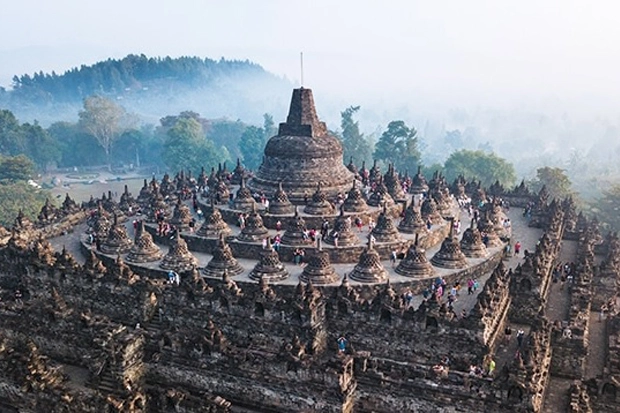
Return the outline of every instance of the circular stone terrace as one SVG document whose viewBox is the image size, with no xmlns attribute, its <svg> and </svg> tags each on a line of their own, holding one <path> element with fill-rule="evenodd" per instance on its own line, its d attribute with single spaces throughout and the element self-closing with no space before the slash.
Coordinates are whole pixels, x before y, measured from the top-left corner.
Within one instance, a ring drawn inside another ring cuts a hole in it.
<svg viewBox="0 0 620 413">
<path fill-rule="evenodd" d="M 433 265 L 433 273 L 426 277 L 416 277 L 404 276 L 396 272 L 400 259 L 395 264 L 390 261 L 391 252 L 403 253 L 414 243 L 415 235 L 398 232 L 398 241 L 382 243 L 376 242 L 373 248 L 379 255 L 381 264 L 388 276 L 379 282 L 359 282 L 349 277 L 350 285 L 374 286 L 384 284 L 388 281 L 393 284 L 411 288 L 415 292 L 421 292 L 430 282 L 438 277 L 444 278 L 447 283 L 462 282 L 469 278 L 483 278 L 492 271 L 502 258 L 504 245 L 488 248 L 488 255 L 484 258 L 466 258 L 466 267 L 457 269 L 443 268 Z M 369 229 L 366 224 L 371 217 L 375 222 L 382 209 L 369 207 L 368 213 L 363 214 L 365 224 L 360 233 L 354 225 L 352 230 L 357 238 L 355 245 L 336 247 L 323 241 L 320 248 L 329 255 L 331 264 L 338 278 L 322 287 L 335 287 L 341 284 L 345 275 L 351 274 L 358 262 L 362 253 L 367 249 Z M 253 242 L 241 241 L 237 239 L 241 231 L 238 226 L 230 223 L 241 212 L 232 209 L 226 204 L 217 207 L 227 219 L 232 233 L 225 238 L 242 270 L 238 275 L 228 274 L 235 282 L 257 283 L 251 274 L 264 250 L 262 240 Z M 295 286 L 302 281 L 302 274 L 306 264 L 294 265 L 292 257 L 293 251 L 298 248 L 306 250 L 305 261 L 318 249 L 314 242 L 302 247 L 281 245 L 279 251 L 282 266 L 288 274 L 287 278 L 271 281 L 271 285 L 288 286 Z M 181 233 L 197 263 L 197 269 L 205 279 L 222 277 L 212 277 L 202 271 L 213 258 L 212 251 L 218 241 L 218 237 L 203 237 L 186 230 Z M 83 257 L 92 249 L 106 264 L 117 259 L 118 254 L 105 254 L 90 244 L 85 223 L 76 229 L 78 236 L 71 234 L 51 240 L 57 250 L 66 245 L 69 251 L 80 249 Z M 440 250 L 442 242 L 450 231 L 450 225 L 447 220 L 433 226 L 423 242 L 428 262 Z M 133 271 L 143 276 L 158 278 L 165 278 L 169 270 L 161 268 L 161 261 L 142 263 L 128 262 L 126 253 L 120 255 Z M 272 239 L 278 234 L 283 235 L 288 222 L 294 215 L 277 216 L 266 214 L 262 206 L 257 210 L 272 229 L 267 230 L 268 237 Z M 169 250 L 170 238 L 157 236 L 157 224 L 145 221 L 145 226 L 164 255 Z M 319 217 L 297 212 L 303 219 L 309 222 L 326 219 L 330 222 L 330 229 L 339 215 Z M 135 235 L 133 220 L 146 219 L 146 216 L 134 215 L 124 223 L 128 234 L 133 239 Z M 470 221 L 470 217 L 454 204 L 452 215 L 458 217 L 464 223 Z M 196 230 L 204 223 L 192 210 L 192 214 L 196 221 Z M 396 205 L 392 211 L 393 215 L 402 210 L 403 205 Z M 279 219 L 282 225 L 281 231 L 272 228 Z M 396 228 L 401 218 L 391 217 Z M 359 215 L 351 212 L 352 219 Z"/>
</svg>

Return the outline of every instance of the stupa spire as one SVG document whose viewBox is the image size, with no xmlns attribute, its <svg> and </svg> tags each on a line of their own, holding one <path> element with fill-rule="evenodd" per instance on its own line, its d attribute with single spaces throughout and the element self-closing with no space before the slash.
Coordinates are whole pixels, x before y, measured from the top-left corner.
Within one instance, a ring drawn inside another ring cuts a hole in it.
<svg viewBox="0 0 620 413">
<path fill-rule="evenodd" d="M 327 135 L 327 129 L 324 122 L 319 121 L 316 111 L 312 91 L 302 87 L 298 89 L 294 89 L 292 97 L 288 116 L 286 122 L 279 125 L 279 136 L 284 136 L 288 135 L 295 136 L 306 136 L 313 137 Z"/>
</svg>

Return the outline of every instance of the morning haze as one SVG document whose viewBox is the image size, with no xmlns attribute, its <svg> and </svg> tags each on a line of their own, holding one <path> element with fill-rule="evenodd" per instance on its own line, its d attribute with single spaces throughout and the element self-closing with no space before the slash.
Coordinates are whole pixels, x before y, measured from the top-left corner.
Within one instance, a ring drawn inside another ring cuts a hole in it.
<svg viewBox="0 0 620 413">
<path fill-rule="evenodd" d="M 10 88 L 12 75 L 42 71 L 61 73 L 73 67 L 134 53 L 150 56 L 190 56 L 250 60 L 298 85 L 300 81 L 299 52 L 304 51 L 305 86 L 313 88 L 322 116 L 333 130 L 339 127 L 341 111 L 352 105 L 360 105 L 359 120 L 362 131 L 374 138 L 390 120 L 401 119 L 414 126 L 430 149 L 450 131 L 458 129 L 466 138 L 466 147 L 491 149 L 511 160 L 544 156 L 546 160 L 564 168 L 571 154 L 611 164 L 619 156 L 620 84 L 614 77 L 620 70 L 620 50 L 614 45 L 620 30 L 614 19 L 620 6 L 613 2 L 524 1 L 516 3 L 485 1 L 391 2 L 378 3 L 353 1 L 229 1 L 111 1 L 100 3 L 61 0 L 50 4 L 29 0 L 4 4 L 3 16 L 9 16 L 0 27 L 0 85 Z M 260 123 L 256 113 L 237 107 L 230 111 L 209 114 Z M 279 120 L 286 116 L 285 98 L 265 107 Z M 520 175 L 532 175 L 534 168 L 527 163 L 516 166 Z M 431 153 L 430 160 L 442 161 L 449 153 Z M 153 119 L 170 113 L 155 113 Z"/>
</svg>

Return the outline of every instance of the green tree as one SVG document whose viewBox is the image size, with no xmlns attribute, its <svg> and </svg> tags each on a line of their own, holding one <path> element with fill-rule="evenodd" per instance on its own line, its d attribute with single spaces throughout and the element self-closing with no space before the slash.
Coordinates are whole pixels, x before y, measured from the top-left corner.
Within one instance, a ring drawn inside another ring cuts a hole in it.
<svg viewBox="0 0 620 413">
<path fill-rule="evenodd" d="M 265 136 L 265 142 L 270 138 L 276 135 L 278 131 L 272 116 L 271 114 L 266 113 L 262 115 L 264 120 L 263 124 L 263 128 Z"/>
<path fill-rule="evenodd" d="M 551 199 L 555 198 L 562 199 L 570 195 L 574 195 L 574 191 L 572 189 L 572 183 L 566 174 L 564 169 L 556 167 L 547 167 L 538 168 L 537 171 L 536 178 L 530 182 L 530 187 L 537 193 L 544 185 Z"/>
<path fill-rule="evenodd" d="M 407 170 L 412 171 L 421 163 L 421 154 L 418 147 L 417 131 L 413 128 L 409 128 L 404 121 L 393 121 L 388 124 L 387 130 L 383 132 L 379 140 L 375 146 L 374 158 L 387 163 L 393 163 L 397 171 L 403 171 Z"/>
<path fill-rule="evenodd" d="M 47 130 L 48 133 L 57 144 L 60 152 L 59 166 L 64 167 L 86 166 L 99 165 L 106 162 L 106 158 L 103 149 L 92 135 L 84 132 L 77 124 L 69 122 L 55 122 Z"/>
<path fill-rule="evenodd" d="M 196 174 L 202 166 L 209 166 L 214 165 L 225 160 L 222 153 L 218 151 L 212 141 L 205 139 L 202 125 L 192 118 L 179 118 L 175 124 L 170 128 L 166 134 L 166 139 L 163 146 L 163 153 L 162 157 L 166 165 L 174 172 L 182 170 L 190 170 Z"/>
<path fill-rule="evenodd" d="M 493 153 L 487 153 L 483 151 L 460 150 L 452 153 L 444 163 L 444 174 L 449 183 L 461 174 L 468 179 L 474 178 L 480 180 L 483 186 L 489 186 L 498 181 L 505 187 L 512 187 L 516 180 L 516 176 L 514 166 L 509 162 Z"/>
<path fill-rule="evenodd" d="M 235 121 L 231 121 L 226 119 L 219 119 L 217 120 L 212 120 L 210 127 L 206 132 L 207 139 L 211 140 L 216 147 L 225 147 L 230 151 L 230 155 L 234 158 L 242 158 L 239 146 L 239 141 L 243 133 L 248 126 L 248 125 L 239 120 Z"/>
<path fill-rule="evenodd" d="M 19 181 L 10 183 L 6 181 L 0 184 L 0 205 L 3 205 L 0 209 L 0 224 L 6 226 L 11 226 L 20 209 L 21 211 L 32 220 L 36 219 L 39 212 L 49 195 L 47 191 L 35 188 L 23 181 Z"/>
<path fill-rule="evenodd" d="M 361 164 L 362 160 L 368 163 L 372 162 L 372 148 L 370 143 L 363 134 L 359 131 L 359 123 L 353 119 L 353 115 L 358 112 L 361 106 L 352 106 L 341 112 L 341 129 L 342 127 L 341 139 L 343 147 L 343 161 L 347 164 L 352 157 L 355 163 Z"/>
<path fill-rule="evenodd" d="M 264 129 L 253 126 L 249 126 L 244 131 L 239 141 L 239 149 L 243 157 L 245 167 L 252 170 L 257 170 L 261 163 L 266 141 L 266 135 Z"/>
<path fill-rule="evenodd" d="M 114 142 L 126 131 L 134 124 L 134 120 L 128 114 L 123 107 L 108 99 L 97 95 L 88 97 L 84 101 L 84 110 L 79 112 L 79 124 L 82 129 L 94 137 L 105 152 L 107 166 L 111 171 L 111 152 Z"/>
<path fill-rule="evenodd" d="M 24 123 L 21 127 L 21 132 L 23 137 L 24 153 L 33 160 L 40 170 L 46 171 L 48 166 L 57 163 L 60 159 L 60 151 L 58 142 L 53 139 L 48 132 L 35 122 L 34 124 Z"/>
<path fill-rule="evenodd" d="M 603 195 L 596 202 L 592 204 L 592 212 L 596 213 L 597 216 L 604 225 L 611 230 L 616 231 L 620 231 L 620 222 L 618 218 L 620 215 L 620 184 L 616 183 L 607 190 L 603 191 Z"/>
<path fill-rule="evenodd" d="M 16 155 L 23 151 L 23 141 L 19 122 L 12 112 L 8 110 L 0 110 L 0 154 L 9 155 Z"/>
<path fill-rule="evenodd" d="M 18 155 L 13 157 L 6 157 L 0 158 L 0 181 L 7 182 L 27 181 L 33 177 L 35 169 L 35 165 L 29 158 L 24 155 Z"/>
</svg>

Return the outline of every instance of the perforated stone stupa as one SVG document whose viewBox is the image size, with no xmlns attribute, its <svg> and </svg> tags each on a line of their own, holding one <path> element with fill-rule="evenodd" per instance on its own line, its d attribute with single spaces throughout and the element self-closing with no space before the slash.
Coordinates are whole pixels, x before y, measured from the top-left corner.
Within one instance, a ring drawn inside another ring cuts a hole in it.
<svg viewBox="0 0 620 413">
<path fill-rule="evenodd" d="M 384 206 L 383 210 L 378 217 L 377 224 L 373 230 L 372 234 L 375 238 L 377 242 L 394 242 L 400 240 L 400 235 L 392 220 L 387 211 L 387 207 Z"/>
<path fill-rule="evenodd" d="M 250 190 L 246 187 L 244 178 L 242 178 L 240 183 L 240 187 L 237 192 L 236 196 L 233 201 L 233 209 L 243 211 L 250 211 L 254 207 L 255 201 Z"/>
<path fill-rule="evenodd" d="M 253 206 L 253 210 L 247 217 L 245 226 L 237 237 L 238 240 L 248 242 L 257 242 L 262 240 L 268 236 L 268 229 L 264 226 L 262 218 L 256 210 L 256 206 Z"/>
<path fill-rule="evenodd" d="M 361 190 L 358 188 L 357 181 L 354 181 L 352 187 L 349 191 L 345 200 L 343 206 L 344 211 L 349 212 L 365 212 L 368 210 L 368 206 L 366 202 L 363 198 Z"/>
<path fill-rule="evenodd" d="M 416 234 L 415 242 L 410 246 L 404 259 L 399 264 L 395 270 L 399 274 L 409 277 L 417 277 L 424 278 L 432 276 L 435 271 L 433 267 L 428 260 L 426 256 L 426 252 L 419 244 L 418 239 L 418 235 Z"/>
<path fill-rule="evenodd" d="M 248 182 L 248 186 L 253 192 L 264 193 L 269 197 L 276 191 L 280 182 L 292 203 L 301 204 L 305 194 L 313 193 L 319 182 L 323 183 L 323 190 L 329 199 L 335 198 L 338 193 L 346 193 L 354 178 L 342 161 L 343 149 L 339 140 L 329 134 L 326 125 L 318 119 L 311 89 L 300 88 L 293 91 L 289 112 L 286 122 L 280 124 L 278 134 L 270 139 L 265 148 L 263 161 L 255 177 Z"/>
<path fill-rule="evenodd" d="M 442 243 L 440 250 L 435 254 L 431 260 L 432 264 L 438 267 L 452 269 L 465 268 L 467 265 L 467 261 L 465 256 L 461 250 L 459 242 L 457 238 L 454 234 L 454 221 L 452 218 L 451 223 L 450 234 L 446 237 Z"/>
<path fill-rule="evenodd" d="M 130 262 L 141 263 L 157 261 L 162 258 L 163 254 L 157 245 L 153 241 L 152 236 L 145 230 L 143 221 L 140 221 L 136 231 L 134 243 L 126 259 Z"/>
<path fill-rule="evenodd" d="M 422 218 L 421 212 L 419 208 L 415 206 L 415 201 L 412 201 L 406 209 L 404 218 L 399 222 L 398 229 L 400 232 L 412 234 L 413 233 L 418 233 L 423 234 L 428 232 L 426 224 Z"/>
<path fill-rule="evenodd" d="M 389 277 L 387 272 L 383 266 L 379 255 L 372 245 L 372 241 L 369 240 L 368 245 L 360 256 L 358 263 L 350 274 L 350 278 L 357 281 L 365 283 L 376 283 L 385 282 Z"/>
<path fill-rule="evenodd" d="M 232 230 L 224 220 L 218 208 L 213 205 L 211 207 L 211 212 L 206 217 L 204 222 L 201 226 L 197 232 L 197 235 L 205 237 L 218 237 L 221 235 L 228 236 L 232 234 Z"/>
<path fill-rule="evenodd" d="M 342 208 L 340 214 L 335 223 L 333 229 L 325 240 L 326 243 L 333 245 L 338 245 L 339 247 L 357 245 L 359 242 L 359 238 L 352 230 L 352 219 L 350 215 L 345 216 Z"/>
<path fill-rule="evenodd" d="M 107 254 L 123 254 L 129 251 L 133 243 L 127 233 L 125 226 L 119 223 L 115 214 L 113 224 L 109 230 L 106 238 L 101 246 L 101 251 Z"/>
<path fill-rule="evenodd" d="M 329 255 L 325 250 L 315 250 L 309 254 L 308 260 L 308 264 L 305 266 L 300 278 L 303 282 L 315 284 L 316 285 L 329 284 L 337 281 L 339 277 L 330 262 Z"/>
<path fill-rule="evenodd" d="M 481 233 L 475 226 L 474 220 L 471 221 L 471 226 L 464 231 L 460 244 L 461 249 L 465 256 L 471 258 L 482 258 L 488 256 L 488 252 L 483 242 Z"/>
<path fill-rule="evenodd" d="M 293 217 L 288 219 L 286 229 L 282 238 L 282 244 L 286 245 L 297 246 L 303 246 L 308 245 L 309 241 L 304 235 L 304 231 L 306 230 L 306 225 L 304 220 L 299 214 L 297 208 L 295 208 L 295 213 Z"/>
<path fill-rule="evenodd" d="M 180 272 L 190 271 L 196 267 L 198 263 L 196 258 L 190 252 L 184 239 L 180 237 L 180 233 L 178 231 L 171 241 L 169 251 L 164 257 L 160 265 L 162 269 Z"/>
<path fill-rule="evenodd" d="M 269 208 L 269 213 L 276 215 L 285 215 L 290 214 L 294 212 L 295 208 L 288 198 L 287 193 L 283 190 L 281 182 L 278 185 L 278 189 L 274 193 L 270 201 Z"/>
<path fill-rule="evenodd" d="M 222 277 L 226 271 L 229 275 L 237 275 L 243 272 L 243 268 L 234 257 L 231 249 L 224 239 L 223 235 L 221 235 L 216 246 L 212 252 L 213 257 L 202 271 L 207 275 L 213 277 Z"/>
<path fill-rule="evenodd" d="M 259 261 L 249 275 L 250 278 L 268 283 L 283 280 L 289 277 L 289 272 L 280 260 L 277 251 L 274 250 L 269 242 L 268 247 L 261 251 Z"/>
</svg>

